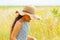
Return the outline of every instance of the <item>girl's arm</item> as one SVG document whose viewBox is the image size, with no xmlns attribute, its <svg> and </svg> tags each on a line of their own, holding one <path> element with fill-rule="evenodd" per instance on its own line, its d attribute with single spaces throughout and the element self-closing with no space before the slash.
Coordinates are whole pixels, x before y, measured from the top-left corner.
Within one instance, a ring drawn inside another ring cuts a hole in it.
<svg viewBox="0 0 60 40">
<path fill-rule="evenodd" d="M 18 33 L 22 26 L 22 24 L 18 21 L 17 21 L 12 32 L 11 36 L 11 40 L 16 40 L 16 37 Z"/>
</svg>

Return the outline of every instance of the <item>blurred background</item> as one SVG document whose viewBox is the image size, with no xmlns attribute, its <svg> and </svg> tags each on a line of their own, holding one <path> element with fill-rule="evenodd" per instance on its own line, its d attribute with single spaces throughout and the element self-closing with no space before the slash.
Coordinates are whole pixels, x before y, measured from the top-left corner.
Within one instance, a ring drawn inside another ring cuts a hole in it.
<svg viewBox="0 0 60 40">
<path fill-rule="evenodd" d="M 36 14 L 37 14 L 42 17 L 42 21 L 40 20 L 31 20 L 30 24 L 30 28 L 29 35 L 36 37 L 37 40 L 60 40 L 60 6 L 36 6 L 37 10 L 36 8 Z M 11 27 L 14 21 L 14 20 L 18 14 L 15 13 L 16 10 L 20 10 L 25 6 L 0 6 L 0 40 L 9 40 Z"/>
</svg>

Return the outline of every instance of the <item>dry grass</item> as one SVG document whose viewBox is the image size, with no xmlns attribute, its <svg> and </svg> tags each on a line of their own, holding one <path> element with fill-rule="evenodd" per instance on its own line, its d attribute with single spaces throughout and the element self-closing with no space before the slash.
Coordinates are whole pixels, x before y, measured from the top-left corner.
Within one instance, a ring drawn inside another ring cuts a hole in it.
<svg viewBox="0 0 60 40">
<path fill-rule="evenodd" d="M 30 24 L 31 22 L 30 27 L 31 27 L 29 33 L 29 35 L 33 36 L 37 38 L 37 40 L 60 40 L 60 16 L 56 17 L 54 16 L 55 14 L 54 15 L 52 11 L 53 9 L 54 8 L 58 10 L 58 13 L 60 13 L 60 7 L 41 7 L 37 7 L 36 12 L 38 15 L 42 17 L 42 21 L 40 20 L 31 20 Z M 24 7 L 21 7 L 17 6 L 19 7 L 14 7 L 10 6 L 8 7 L 4 6 L 6 7 L 0 7 L 0 40 L 9 40 L 10 32 L 12 24 L 14 20 L 17 15 L 16 13 L 15 15 L 15 11 L 18 9 L 19 10 L 22 8 Z"/>
</svg>

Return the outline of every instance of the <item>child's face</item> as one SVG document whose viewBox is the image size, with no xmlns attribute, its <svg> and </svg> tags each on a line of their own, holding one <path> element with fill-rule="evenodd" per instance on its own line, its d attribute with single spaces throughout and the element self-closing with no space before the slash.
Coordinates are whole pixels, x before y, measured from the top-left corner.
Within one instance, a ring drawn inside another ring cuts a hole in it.
<svg viewBox="0 0 60 40">
<path fill-rule="evenodd" d="M 26 22 L 30 22 L 31 19 L 29 15 L 24 15 L 25 19 Z"/>
</svg>

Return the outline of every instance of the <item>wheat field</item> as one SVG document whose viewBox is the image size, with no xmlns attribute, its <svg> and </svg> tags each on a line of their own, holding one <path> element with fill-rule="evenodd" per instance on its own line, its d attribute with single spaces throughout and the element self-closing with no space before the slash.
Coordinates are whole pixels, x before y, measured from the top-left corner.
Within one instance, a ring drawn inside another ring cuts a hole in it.
<svg viewBox="0 0 60 40">
<path fill-rule="evenodd" d="M 36 6 L 37 10 L 36 8 L 36 14 L 40 16 L 41 16 L 42 20 L 43 21 L 39 20 L 31 20 L 30 25 L 29 35 L 34 36 L 32 37 L 36 37 L 37 40 L 60 40 L 60 7 L 58 6 Z M 15 13 L 16 10 L 19 10 L 23 8 L 23 6 L 0 6 L 0 40 L 9 40 L 11 27 L 13 23 L 14 20 L 18 14 Z"/>
</svg>

